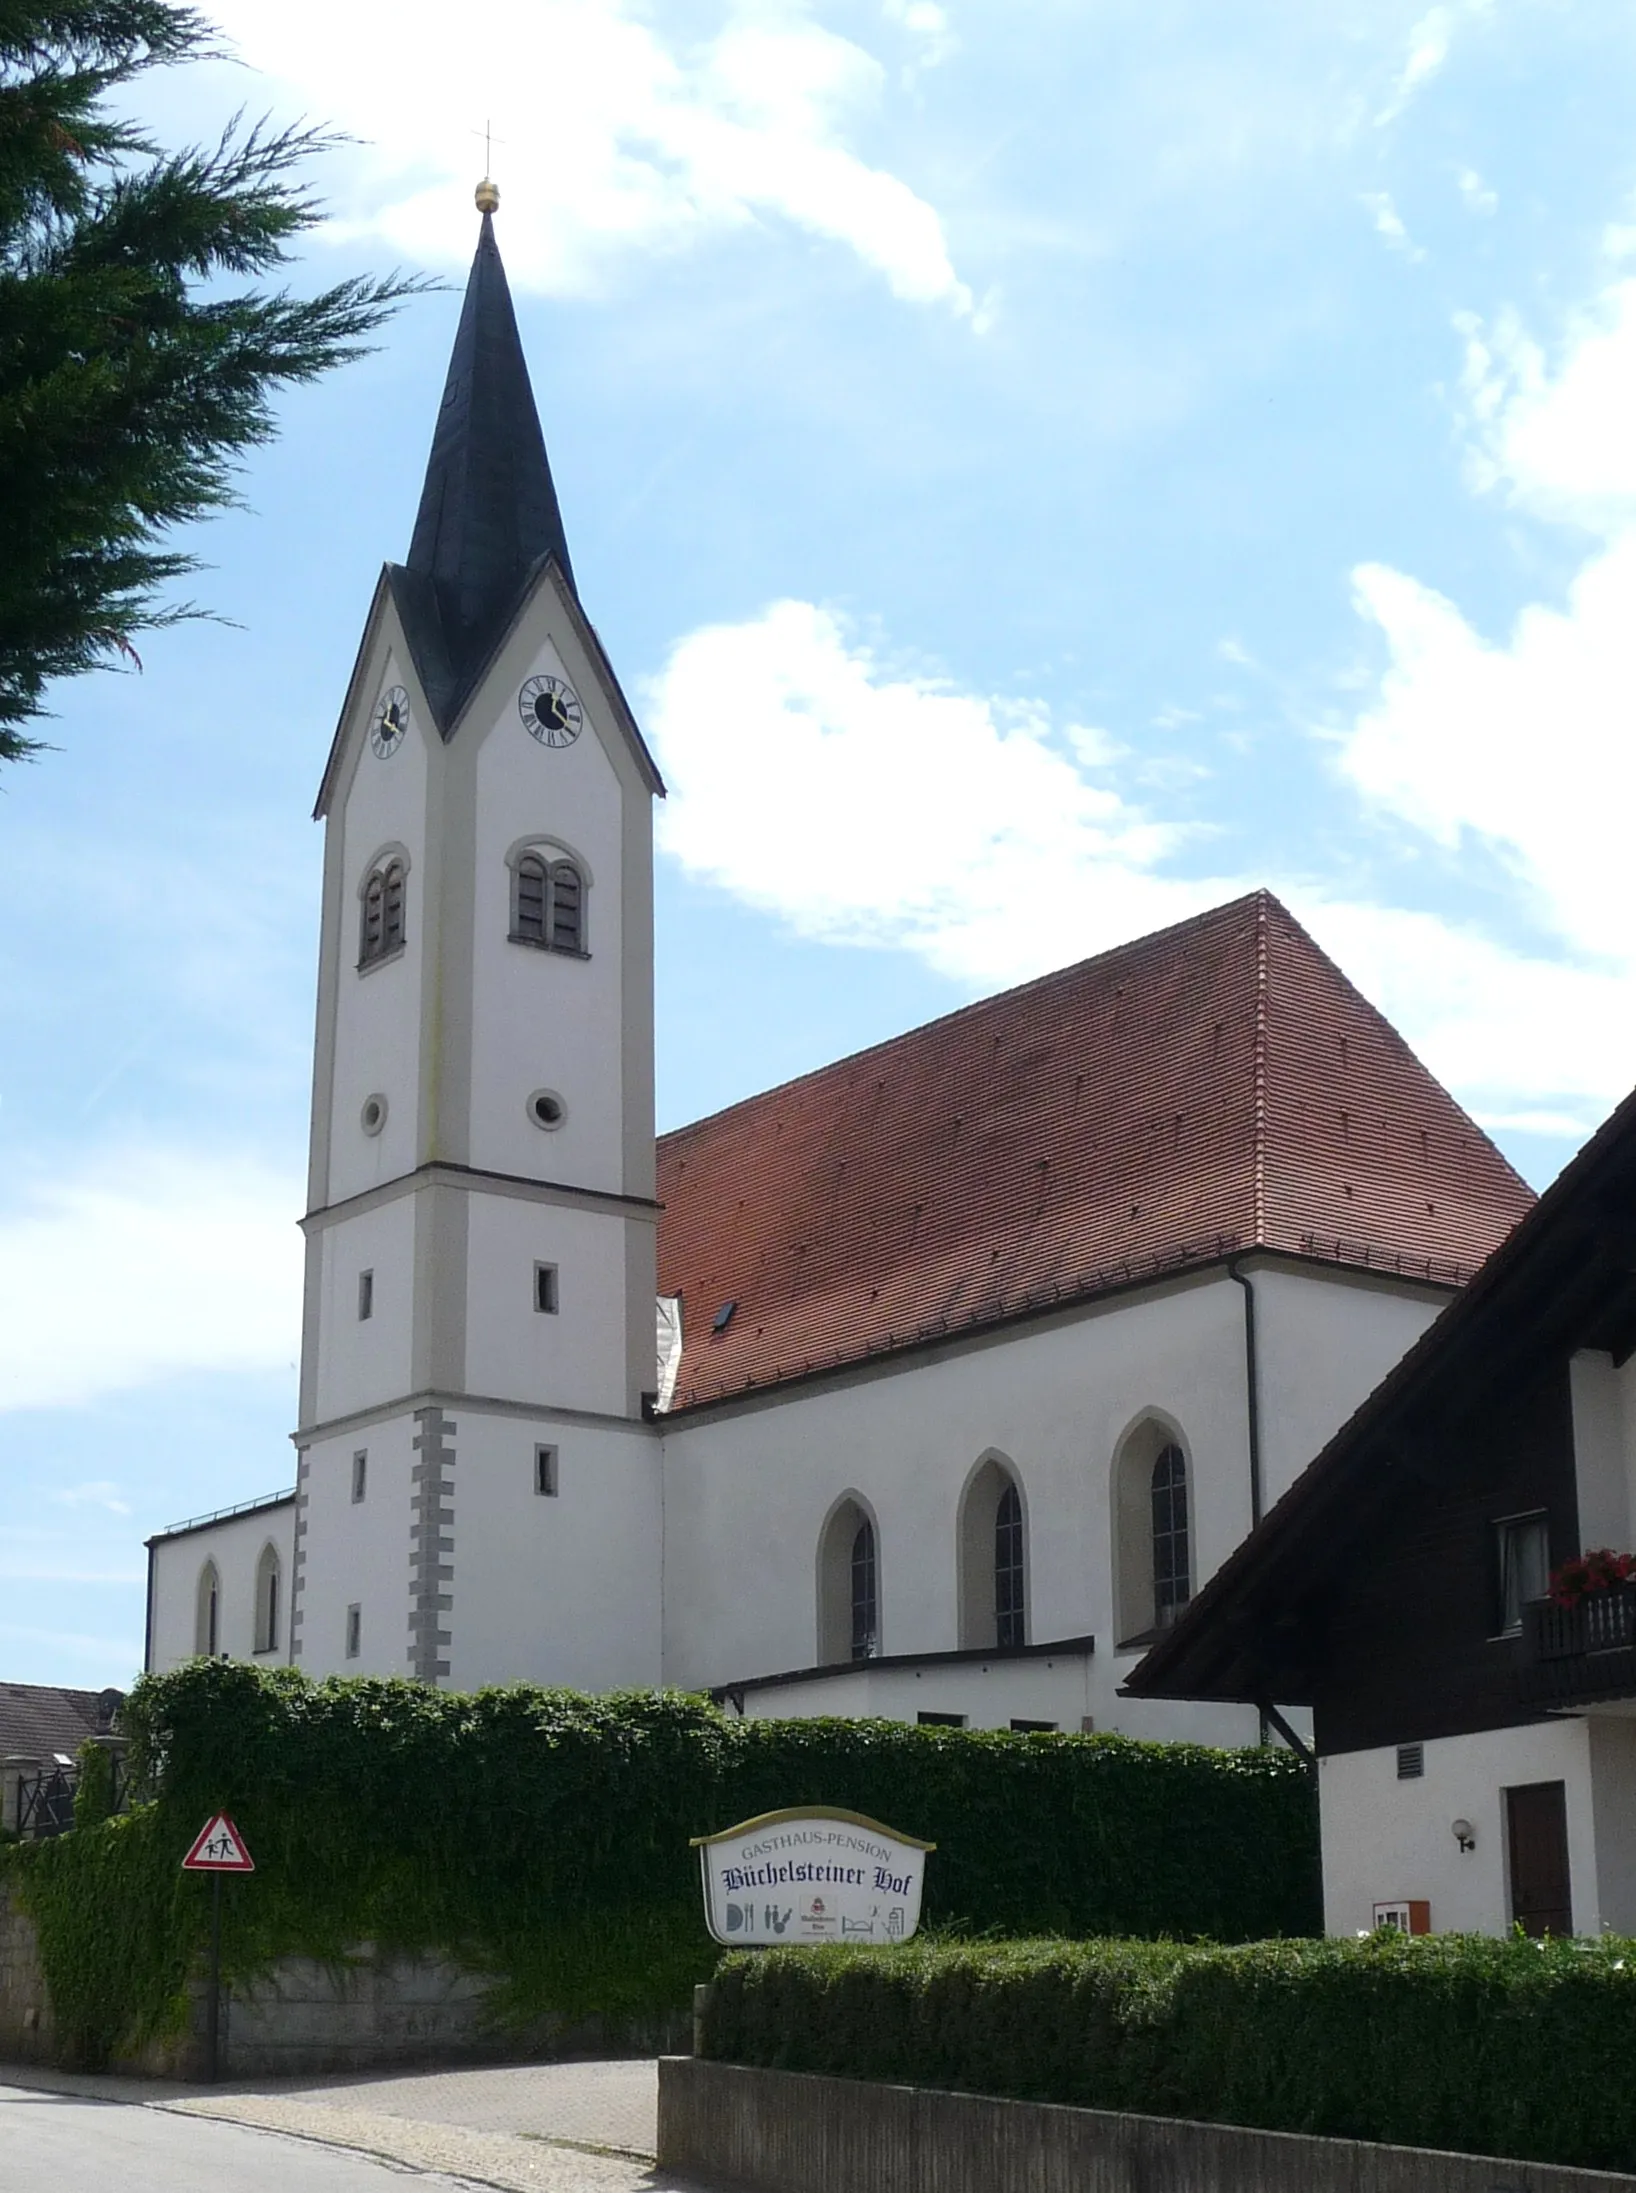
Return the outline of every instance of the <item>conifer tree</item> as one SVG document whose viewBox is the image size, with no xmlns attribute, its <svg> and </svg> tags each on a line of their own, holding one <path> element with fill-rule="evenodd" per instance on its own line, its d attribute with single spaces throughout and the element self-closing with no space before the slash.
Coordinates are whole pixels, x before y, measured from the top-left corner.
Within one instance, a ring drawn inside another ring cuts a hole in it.
<svg viewBox="0 0 1636 2193">
<path fill-rule="evenodd" d="M 203 18 L 172 0 L 0 0 L 0 761 L 39 749 L 25 727 L 40 718 L 47 681 L 101 666 L 137 663 L 136 636 L 204 612 L 168 593 L 197 560 L 165 544 L 171 528 L 233 503 L 234 461 L 275 431 L 270 399 L 282 384 L 304 382 L 360 354 L 366 337 L 419 282 L 354 278 L 304 299 L 264 283 L 321 213 L 301 171 L 335 140 L 315 130 L 232 124 L 214 147 L 164 150 L 129 113 L 128 87 L 148 70 L 218 52 Z"/>
</svg>

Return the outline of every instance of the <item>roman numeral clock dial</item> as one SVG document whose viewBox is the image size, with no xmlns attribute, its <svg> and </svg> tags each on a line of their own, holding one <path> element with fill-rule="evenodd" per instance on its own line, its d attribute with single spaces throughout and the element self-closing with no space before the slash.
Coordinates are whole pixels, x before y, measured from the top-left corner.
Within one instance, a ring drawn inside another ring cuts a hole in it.
<svg viewBox="0 0 1636 2193">
<path fill-rule="evenodd" d="M 532 737 L 547 747 L 559 748 L 571 745 L 583 729 L 583 711 L 578 696 L 566 681 L 550 675 L 536 675 L 528 679 L 521 688 L 518 705 L 523 722 Z"/>
<path fill-rule="evenodd" d="M 387 759 L 397 751 L 405 736 L 409 715 L 408 693 L 400 686 L 393 686 L 383 694 L 373 717 L 369 737 L 372 751 L 378 758 Z"/>
</svg>

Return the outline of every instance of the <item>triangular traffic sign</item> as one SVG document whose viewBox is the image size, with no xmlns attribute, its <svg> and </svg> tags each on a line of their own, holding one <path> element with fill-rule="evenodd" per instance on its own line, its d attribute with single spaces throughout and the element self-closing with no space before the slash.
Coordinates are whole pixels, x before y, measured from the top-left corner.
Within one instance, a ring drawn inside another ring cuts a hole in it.
<svg viewBox="0 0 1636 2193">
<path fill-rule="evenodd" d="M 219 1812 L 207 1822 L 182 1862 L 183 1870 L 248 1873 L 256 1869 L 242 1836 L 230 1816 Z"/>
</svg>

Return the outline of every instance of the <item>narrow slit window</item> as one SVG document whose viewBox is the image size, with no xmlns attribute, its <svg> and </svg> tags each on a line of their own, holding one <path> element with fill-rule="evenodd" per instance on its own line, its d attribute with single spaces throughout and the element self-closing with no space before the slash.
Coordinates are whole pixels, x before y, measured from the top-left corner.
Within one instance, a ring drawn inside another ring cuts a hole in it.
<svg viewBox="0 0 1636 2193">
<path fill-rule="evenodd" d="M 352 1466 L 351 1499 L 354 1504 L 362 1503 L 366 1498 L 368 1457 L 367 1450 L 358 1450 L 353 1455 Z"/>
<path fill-rule="evenodd" d="M 537 1495 L 547 1497 L 556 1497 L 559 1489 L 558 1472 L 558 1453 L 556 1447 L 543 1445 L 535 1448 L 535 1475 L 534 1488 Z"/>
<path fill-rule="evenodd" d="M 537 1263 L 534 1270 L 534 1306 L 537 1313 L 555 1315 L 559 1309 L 558 1268 L 553 1264 Z"/>
<path fill-rule="evenodd" d="M 359 1273 L 358 1288 L 358 1317 L 360 1321 L 372 1319 L 374 1291 L 372 1270 L 365 1270 Z"/>
<path fill-rule="evenodd" d="M 361 1656 L 361 1605 L 356 1603 L 347 1607 L 345 1622 L 345 1658 L 355 1659 Z"/>
</svg>

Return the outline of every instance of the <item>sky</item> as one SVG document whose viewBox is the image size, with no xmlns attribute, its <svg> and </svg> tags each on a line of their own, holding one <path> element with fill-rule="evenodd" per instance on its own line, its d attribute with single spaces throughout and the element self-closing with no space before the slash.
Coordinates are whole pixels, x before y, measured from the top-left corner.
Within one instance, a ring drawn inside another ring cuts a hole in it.
<svg viewBox="0 0 1636 2193">
<path fill-rule="evenodd" d="M 190 590 L 222 618 L 149 636 L 140 674 L 97 674 L 52 691 L 51 752 L 0 777 L 0 1678 L 103 1686 L 140 1666 L 147 1534 L 290 1483 L 320 847 L 310 808 L 380 562 L 404 555 L 477 221 L 470 201 L 491 126 L 498 224 L 581 589 L 670 785 L 658 823 L 658 1106 L 668 1127 L 984 994 L 1264 884 L 1276 890 L 1538 1186 L 1636 1079 L 1636 12 L 1590 0 L 661 0 L 495 0 L 469 17 L 408 0 L 210 0 L 227 57 L 144 80 L 139 109 L 167 143 L 209 139 L 237 109 L 344 131 L 315 174 L 331 217 L 303 249 L 298 287 L 398 266 L 454 285 L 407 306 L 372 357 L 280 402 L 280 434 L 243 472 L 243 506 L 188 539 L 209 566 Z"/>
</svg>

